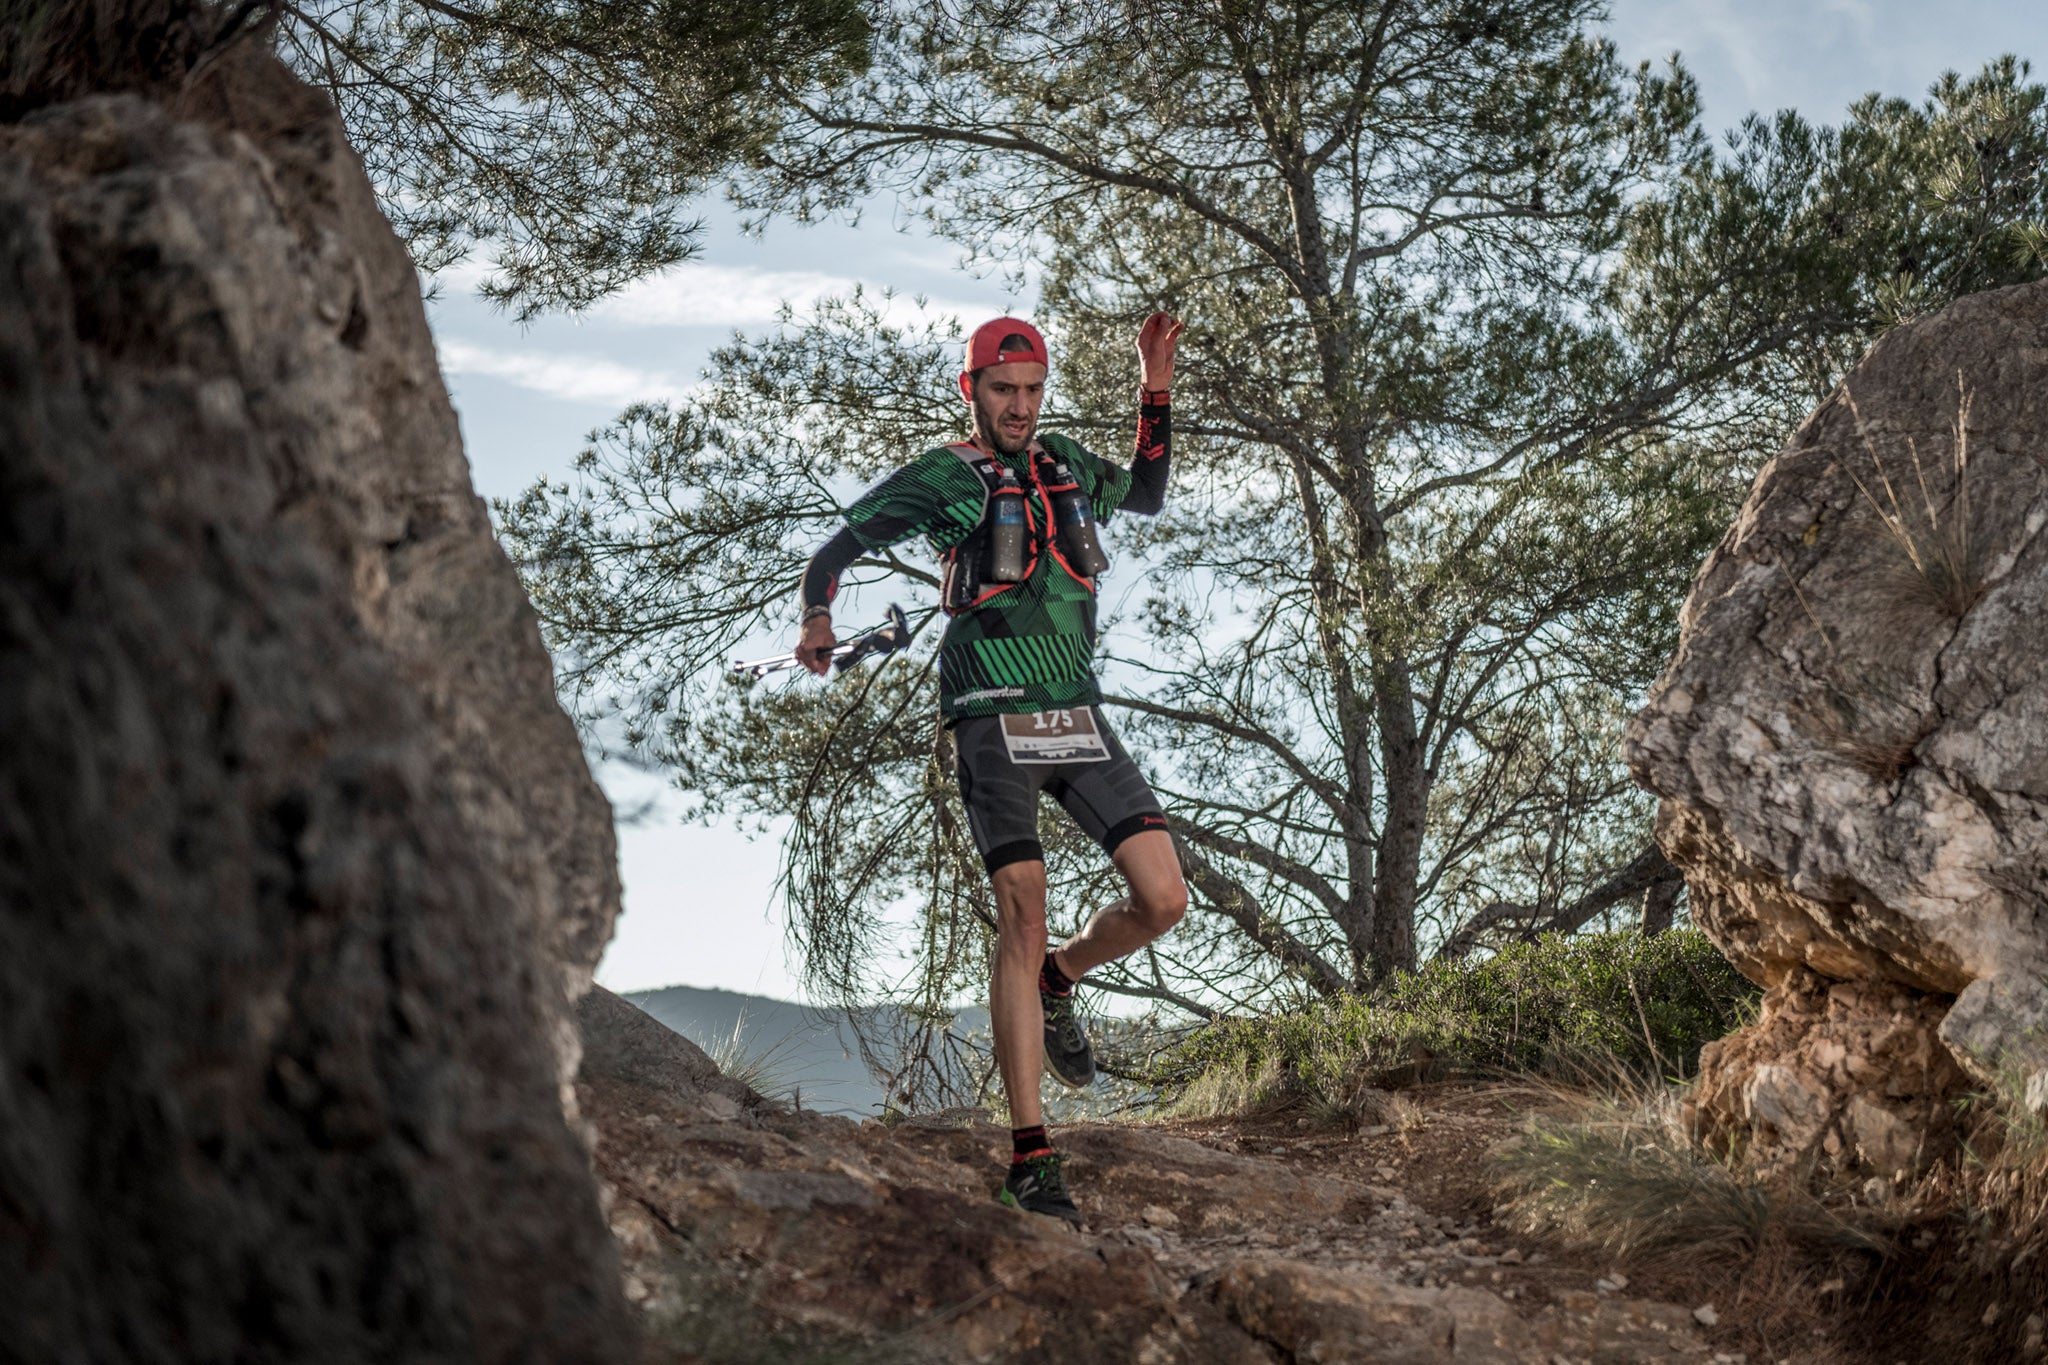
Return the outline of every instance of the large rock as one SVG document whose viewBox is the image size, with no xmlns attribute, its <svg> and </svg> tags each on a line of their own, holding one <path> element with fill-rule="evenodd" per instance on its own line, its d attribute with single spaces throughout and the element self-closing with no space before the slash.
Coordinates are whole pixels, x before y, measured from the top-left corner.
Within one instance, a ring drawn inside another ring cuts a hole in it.
<svg viewBox="0 0 2048 1365">
<path fill-rule="evenodd" d="M 2048 1069 L 2048 740 L 2048 542 L 2048 283 L 1978 295 L 1889 333 L 1759 475 L 1739 518 L 1703 567 L 1683 611 L 1681 645 L 1627 735 L 1627 758 L 1638 779 L 1660 796 L 1659 841 L 1688 878 L 1694 918 L 1768 995 L 1759 1024 L 1703 1058 L 1702 1119 L 1711 1131 L 1755 1134 L 1787 1161 L 1835 1148 L 1847 1164 L 1889 1167 L 1964 1076 L 1930 1051 L 1937 1037 L 1980 1082 Z M 1894 1068 L 1857 1049 L 1881 1036 L 1883 1057 L 1925 1059 Z"/>
<path fill-rule="evenodd" d="M 576 1053 L 569 998 L 585 984 L 617 908 L 609 814 L 557 705 L 535 623 L 472 491 L 413 276 L 329 107 L 266 56 L 244 50 L 160 102 L 136 95 L 78 98 L 0 128 L 0 937 L 0 1360 L 617 1361 L 629 1353 L 627 1315 L 586 1149 L 563 1102 Z"/>
</svg>

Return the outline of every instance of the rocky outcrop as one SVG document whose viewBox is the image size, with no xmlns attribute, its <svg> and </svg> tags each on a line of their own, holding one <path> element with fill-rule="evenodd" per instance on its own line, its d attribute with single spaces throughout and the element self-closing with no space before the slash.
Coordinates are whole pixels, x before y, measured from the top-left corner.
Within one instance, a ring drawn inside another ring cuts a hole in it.
<svg viewBox="0 0 2048 1365">
<path fill-rule="evenodd" d="M 619 1360 L 628 1354 L 628 1321 L 585 1147 L 563 1105 L 576 1046 L 568 999 L 586 982 L 617 906 L 609 814 L 558 706 L 534 621 L 473 493 L 412 272 L 328 106 L 264 55 L 243 50 L 166 94 L 81 97 L 0 125 L 0 808 L 0 1285 L 0 1358 L 27 1360 Z"/>
<path fill-rule="evenodd" d="M 1795 1176 L 1811 1163 L 1889 1175 L 1920 1170 L 1932 1157 L 1952 1151 L 1958 1131 L 1953 1101 L 1968 1079 L 1938 1035 L 1939 1024 L 1950 1003 L 1946 997 L 1923 995 L 1883 981 L 1829 982 L 1810 971 L 1791 974 L 1770 988 L 1757 1024 L 1715 1043 L 1688 1098 L 1696 1123 L 1704 1116 L 1709 1135 L 1757 1138 L 1756 1154 L 1766 1171 Z"/>
<path fill-rule="evenodd" d="M 1627 758 L 1639 781 L 1660 796 L 1659 842 L 1688 878 L 1693 916 L 1744 973 L 1768 989 L 1762 1019 L 1704 1056 L 1699 1117 L 1710 1134 L 1757 1137 L 1775 1161 L 1830 1157 L 1885 1173 L 1907 1153 L 1940 1146 L 1934 1116 L 1970 1071 L 1981 1083 L 2048 1070 L 2048 671 L 2040 667 L 2048 614 L 2048 283 L 1977 295 L 1889 333 L 1759 475 L 1737 521 L 1703 567 L 1683 611 L 1681 645 L 1628 733 Z"/>
<path fill-rule="evenodd" d="M 1526 1316 L 1490 1290 L 1448 1281 L 1500 1273 L 1477 1239 L 1452 1237 L 1395 1190 L 1261 1156 L 1222 1150 L 1146 1124 L 1082 1125 L 1058 1132 L 1088 1229 L 1006 1209 L 993 1200 L 1009 1137 L 974 1110 L 886 1125 L 790 1111 L 722 1077 L 698 1048 L 599 988 L 580 1005 L 586 1044 L 581 1105 L 600 1131 L 599 1165 L 625 1262 L 627 1293 L 647 1317 L 651 1359 L 679 1361 L 1148 1362 L 1152 1365 L 1271 1365 L 1275 1361 L 1550 1362 L 1557 1358 L 1633 1361 L 1709 1359 L 1685 1309 L 1591 1292 L 1561 1293 Z"/>
</svg>

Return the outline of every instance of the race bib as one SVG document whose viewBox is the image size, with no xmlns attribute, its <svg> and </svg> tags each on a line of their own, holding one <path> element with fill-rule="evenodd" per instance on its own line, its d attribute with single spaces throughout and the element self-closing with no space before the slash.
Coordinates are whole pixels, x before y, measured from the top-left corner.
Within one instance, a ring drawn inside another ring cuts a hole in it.
<svg viewBox="0 0 2048 1365">
<path fill-rule="evenodd" d="M 1090 706 L 1002 715 L 1000 719 L 1008 755 L 1012 762 L 1042 764 L 1105 761 L 1110 758 L 1105 738 Z"/>
</svg>

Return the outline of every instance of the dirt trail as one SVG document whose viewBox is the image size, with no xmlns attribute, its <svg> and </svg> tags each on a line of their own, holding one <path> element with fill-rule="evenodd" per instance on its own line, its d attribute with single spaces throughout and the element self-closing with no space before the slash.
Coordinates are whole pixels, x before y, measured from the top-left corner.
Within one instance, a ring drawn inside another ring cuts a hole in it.
<svg viewBox="0 0 2048 1365">
<path fill-rule="evenodd" d="M 1761 1352 L 1737 1313 L 1703 1326 L 1695 1286 L 1551 1254 L 1493 1225 L 1485 1153 L 1520 1127 L 1512 1093 L 1440 1086 L 1414 1092 L 1398 1122 L 1353 1133 L 1300 1127 L 1297 1120 L 1084 1124 L 1058 1130 L 1072 1187 L 1090 1222 L 1083 1232 L 994 1203 L 1008 1134 L 972 1112 L 940 1115 L 892 1126 L 771 1110 L 710 1067 L 692 1047 L 619 1001 L 583 1025 L 590 1048 L 581 1095 L 600 1136 L 599 1161 L 629 1273 L 628 1292 L 647 1314 L 650 1360 L 819 1362 L 919 1361 L 1204 1362 L 1599 1362 L 1785 1360 L 1814 1365 L 1840 1360 L 1818 1341 Z"/>
<path fill-rule="evenodd" d="M 1396 1122 L 1355 1132 L 1331 1130 L 1291 1116 L 1171 1122 L 1157 1127 L 1194 1141 L 1354 1183 L 1365 1191 L 1372 1211 L 1363 1221 L 1341 1221 L 1333 1228 L 1286 1226 L 1191 1240 L 1185 1252 L 1197 1256 L 1272 1254 L 1424 1287 L 1465 1286 L 1497 1295 L 1528 1320 L 1548 1324 L 1558 1360 L 1705 1359 L 1720 1362 L 1843 1365 L 1866 1358 L 1837 1346 L 1832 1329 L 1785 1325 L 1773 1304 L 1752 1301 L 1732 1279 L 1697 1262 L 1622 1263 L 1613 1258 L 1560 1250 L 1497 1221 L 1492 1152 L 1524 1132 L 1532 1112 L 1555 1099 L 1529 1087 L 1443 1083 L 1405 1091 Z M 1646 1350 L 1667 1332 L 1671 1346 L 1663 1357 Z"/>
</svg>

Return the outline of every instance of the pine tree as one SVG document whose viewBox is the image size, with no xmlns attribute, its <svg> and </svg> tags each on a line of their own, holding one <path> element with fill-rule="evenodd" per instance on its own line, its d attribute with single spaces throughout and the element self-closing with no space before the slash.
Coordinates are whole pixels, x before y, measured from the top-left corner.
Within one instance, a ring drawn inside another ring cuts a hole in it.
<svg viewBox="0 0 2048 1365">
<path fill-rule="evenodd" d="M 1134 412 L 1129 337 L 1160 306 L 1190 320 L 1175 394 L 1177 461 L 1170 511 L 1156 526 L 1111 525 L 1123 561 L 1105 585 L 1112 708 L 1174 812 L 1197 908 L 1158 950 L 1105 975 L 1107 987 L 1198 1013 L 1368 987 L 1425 954 L 1608 916 L 1670 881 L 1617 755 L 1619 726 L 1672 647 L 1677 603 L 1761 460 L 1884 325 L 1960 294 L 2043 273 L 2043 91 L 2012 61 L 1939 84 L 1926 104 L 1866 100 L 1834 131 L 1788 116 L 1746 122 L 1720 150 L 1700 130 L 1693 84 L 1680 67 L 1627 69 L 1599 33 L 1593 0 L 1130 3 L 906 7 L 877 25 L 868 72 L 830 93 L 802 97 L 738 192 L 757 211 L 806 216 L 891 190 L 988 263 L 1037 270 L 1055 361 L 1047 423 L 1121 456 Z M 866 994 L 909 929 L 914 996 L 934 1011 L 977 985 L 991 919 L 933 714 L 929 627 L 919 656 L 826 687 L 728 684 L 718 668 L 740 637 L 788 631 L 795 571 L 860 485 L 961 428 L 951 325 L 895 323 L 858 295 L 718 353 L 701 397 L 628 412 L 587 450 L 573 480 L 543 482 L 499 514 L 591 729 L 665 767 L 706 810 L 792 823 L 784 881 L 806 962 L 819 984 Z M 1047 823 L 1057 919 L 1116 895 L 1101 857 L 1058 821 Z M 931 597 L 932 565 L 906 546 L 854 576 L 902 575 L 884 594 Z"/>
</svg>

